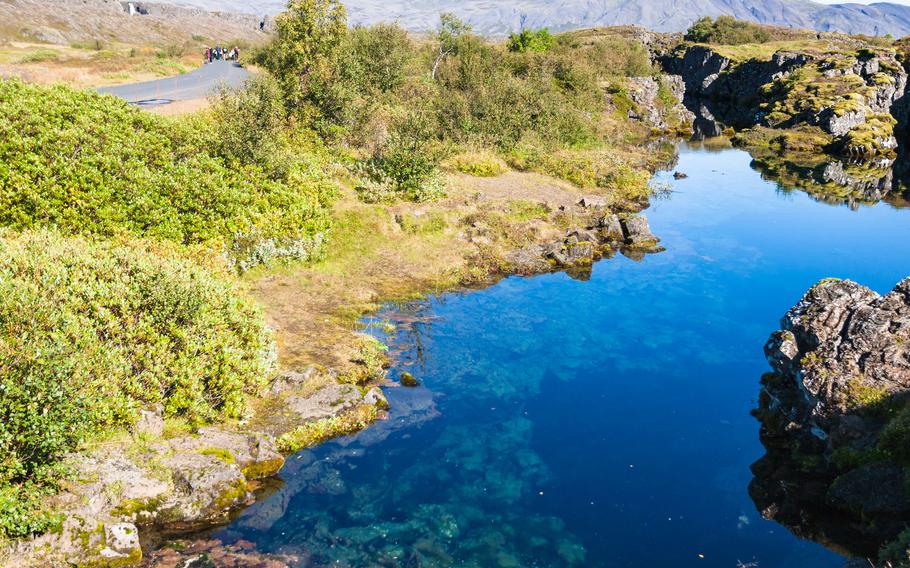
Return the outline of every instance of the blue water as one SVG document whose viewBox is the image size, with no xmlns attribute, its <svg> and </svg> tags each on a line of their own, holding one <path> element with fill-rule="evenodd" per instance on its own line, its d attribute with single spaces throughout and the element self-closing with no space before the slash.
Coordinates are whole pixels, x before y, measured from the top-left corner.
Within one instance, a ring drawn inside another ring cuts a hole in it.
<svg viewBox="0 0 910 568">
<path fill-rule="evenodd" d="M 677 182 L 664 172 L 657 179 L 673 186 L 672 196 L 656 202 L 646 214 L 667 250 L 638 262 L 620 256 L 596 264 L 590 281 L 576 281 L 563 274 L 508 279 L 482 291 L 450 294 L 380 313 L 399 327 L 387 338 L 374 325 L 370 330 L 390 343 L 397 360 L 392 376 L 408 369 L 426 385 L 419 389 L 388 388 L 393 418 L 358 435 L 295 455 L 283 472 L 285 486 L 244 513 L 218 536 L 251 540 L 265 551 L 298 553 L 306 566 L 399 566 L 784 567 L 842 567 L 844 559 L 818 543 L 799 540 L 784 527 L 761 519 L 748 495 L 749 465 L 762 455 L 757 422 L 748 414 L 756 404 L 759 377 L 768 370 L 761 348 L 782 314 L 817 280 L 831 276 L 851 278 L 884 293 L 910 272 L 910 258 L 903 252 L 910 239 L 910 212 L 881 203 L 856 210 L 819 203 L 800 192 L 784 192 L 751 170 L 746 152 L 682 147 L 679 168 L 690 176 Z"/>
</svg>

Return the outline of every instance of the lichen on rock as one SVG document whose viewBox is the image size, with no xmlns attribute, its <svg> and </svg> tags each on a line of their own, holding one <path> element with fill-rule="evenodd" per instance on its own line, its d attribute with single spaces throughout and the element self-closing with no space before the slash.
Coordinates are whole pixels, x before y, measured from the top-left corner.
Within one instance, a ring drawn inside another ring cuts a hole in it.
<svg viewBox="0 0 910 568">
<path fill-rule="evenodd" d="M 900 532 L 910 512 L 910 501 L 904 471 L 910 464 L 910 427 L 910 310 L 910 278 L 883 296 L 850 280 L 825 279 L 810 289 L 782 320 L 782 329 L 773 334 L 764 348 L 774 372 L 763 377 L 759 406 L 753 413 L 761 423 L 761 439 L 768 453 L 752 467 L 755 477 L 749 490 L 763 514 L 792 528 L 797 533 L 810 537 L 823 533 L 854 553 L 869 556 Z"/>
</svg>

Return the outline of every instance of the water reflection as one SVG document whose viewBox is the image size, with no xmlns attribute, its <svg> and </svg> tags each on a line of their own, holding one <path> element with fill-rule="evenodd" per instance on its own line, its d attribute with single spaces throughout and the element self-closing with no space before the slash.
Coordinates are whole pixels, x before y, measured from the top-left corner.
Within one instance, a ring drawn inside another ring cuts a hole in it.
<svg viewBox="0 0 910 568">
<path fill-rule="evenodd" d="M 894 254 L 892 243 L 910 240 L 906 213 L 884 204 L 853 211 L 821 205 L 801 192 L 779 194 L 750 167 L 752 157 L 714 141 L 682 149 L 678 168 L 690 176 L 679 181 L 662 172 L 656 180 L 673 188 L 669 199 L 656 201 L 647 216 L 668 250 L 635 263 L 622 256 L 595 265 L 587 283 L 560 274 L 505 280 L 485 290 L 392 307 L 384 315 L 396 324 L 394 373 L 413 372 L 426 386 L 418 389 L 388 388 L 393 417 L 355 436 L 297 454 L 282 473 L 286 485 L 215 534 L 226 542 L 251 541 L 262 551 L 294 554 L 303 566 L 459 566 L 726 567 L 758 564 L 759 568 L 829 568 L 843 565 L 842 557 L 822 546 L 796 538 L 780 525 L 763 519 L 746 489 L 753 476 L 748 467 L 763 454 L 750 411 L 755 406 L 756 378 L 767 366 L 760 348 L 779 317 L 817 280 L 826 276 L 850 277 L 884 291 L 910 271 L 905 258 Z M 803 530 L 787 521 L 796 534 L 826 543 L 839 542 L 830 531 Z"/>
<path fill-rule="evenodd" d="M 852 160 L 831 155 L 784 152 L 755 148 L 748 149 L 753 158 L 752 167 L 760 173 L 764 179 L 776 183 L 779 190 L 785 193 L 796 190 L 804 191 L 819 202 L 835 205 L 846 205 L 853 209 L 887 200 L 897 205 L 904 203 L 906 194 L 910 188 L 910 157 L 905 149 L 906 143 L 901 146 L 896 158 L 880 157 L 869 160 Z M 686 106 L 694 111 L 693 141 L 701 141 L 722 136 L 731 126 L 717 117 L 734 117 L 741 113 L 741 109 L 733 109 L 721 102 L 691 97 L 685 101 Z"/>
</svg>

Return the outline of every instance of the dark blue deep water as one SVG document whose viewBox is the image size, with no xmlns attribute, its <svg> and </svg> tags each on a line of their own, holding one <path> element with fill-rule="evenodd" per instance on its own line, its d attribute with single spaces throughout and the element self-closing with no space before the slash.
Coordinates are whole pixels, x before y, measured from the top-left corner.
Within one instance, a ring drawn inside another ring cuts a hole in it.
<svg viewBox="0 0 910 568">
<path fill-rule="evenodd" d="M 251 508 L 218 536 L 251 540 L 264 551 L 301 553 L 310 566 L 399 566 L 772 567 L 803 568 L 843 566 L 844 559 L 820 544 L 799 540 L 784 527 L 761 519 L 748 495 L 749 465 L 762 455 L 757 423 L 749 414 L 756 403 L 760 376 L 768 370 L 761 348 L 780 317 L 819 279 L 832 276 L 854 279 L 884 293 L 910 272 L 905 246 L 910 240 L 910 212 L 882 203 L 857 209 L 820 203 L 800 192 L 787 192 L 758 176 L 745 152 L 682 147 L 679 166 L 690 178 L 675 182 L 667 172 L 657 178 L 674 186 L 671 197 L 656 202 L 646 214 L 667 250 L 637 262 L 621 256 L 596 264 L 590 281 L 576 281 L 563 274 L 508 279 L 483 291 L 449 294 L 380 314 L 399 328 L 387 338 L 376 324 L 370 331 L 390 343 L 397 360 L 392 376 L 408 369 L 426 385 L 417 389 L 389 388 L 393 418 L 358 435 L 298 454 L 283 470 L 284 488 Z"/>
</svg>

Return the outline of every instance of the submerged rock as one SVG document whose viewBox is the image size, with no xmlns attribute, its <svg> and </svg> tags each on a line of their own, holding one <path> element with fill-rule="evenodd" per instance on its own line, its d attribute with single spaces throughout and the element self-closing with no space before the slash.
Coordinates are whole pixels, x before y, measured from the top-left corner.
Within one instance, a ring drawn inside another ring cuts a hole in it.
<svg viewBox="0 0 910 568">
<path fill-rule="evenodd" d="M 884 296 L 854 282 L 829 279 L 814 286 L 782 320 L 782 329 L 773 334 L 764 349 L 774 372 L 763 377 L 759 406 L 753 413 L 761 423 L 760 437 L 768 453 L 752 467 L 755 477 L 749 491 L 763 515 L 783 523 L 802 536 L 818 537 L 860 555 L 873 556 L 883 543 L 896 537 L 910 516 L 910 500 L 904 472 L 910 461 L 910 410 L 905 406 L 910 394 L 910 279 L 905 280 Z"/>
<path fill-rule="evenodd" d="M 419 387 L 420 383 L 412 374 L 407 372 L 403 372 L 399 379 L 400 384 L 405 387 Z"/>
</svg>

